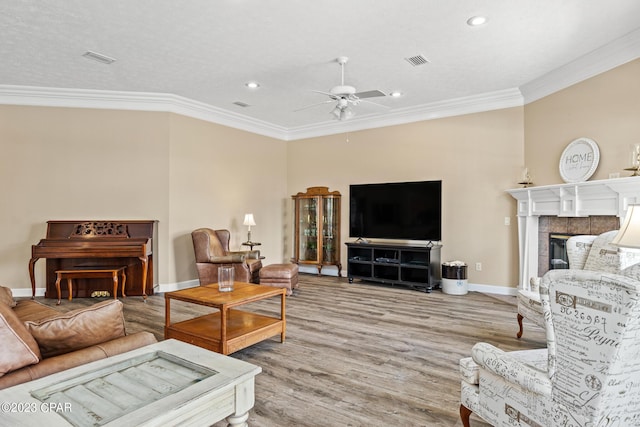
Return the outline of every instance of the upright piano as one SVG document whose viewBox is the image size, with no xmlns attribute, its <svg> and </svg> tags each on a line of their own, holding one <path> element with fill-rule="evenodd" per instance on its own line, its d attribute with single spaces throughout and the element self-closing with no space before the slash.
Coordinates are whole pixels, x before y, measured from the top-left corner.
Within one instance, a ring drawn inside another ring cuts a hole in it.
<svg viewBox="0 0 640 427">
<path fill-rule="evenodd" d="M 55 283 L 56 279 L 56 270 L 78 267 L 98 267 L 127 266 L 126 295 L 153 295 L 153 250 L 157 220 L 85 220 L 81 221 L 63 220 L 47 221 L 47 235 L 37 244 L 32 246 L 32 256 L 29 262 L 29 270 L 33 298 L 36 290 L 34 267 L 39 258 L 46 258 L 46 283 L 45 298 L 57 298 Z M 74 289 L 78 293 L 73 297 L 89 297 L 94 291 L 109 290 L 113 289 L 113 281 L 109 279 L 76 279 Z"/>
</svg>

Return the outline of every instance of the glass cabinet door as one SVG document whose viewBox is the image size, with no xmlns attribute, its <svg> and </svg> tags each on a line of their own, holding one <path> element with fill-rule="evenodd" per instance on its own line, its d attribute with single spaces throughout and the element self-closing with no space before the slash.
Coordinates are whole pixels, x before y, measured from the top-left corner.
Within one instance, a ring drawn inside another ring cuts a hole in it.
<svg viewBox="0 0 640 427">
<path fill-rule="evenodd" d="M 299 212 L 298 211 L 299 224 L 298 255 L 300 261 L 318 261 L 318 250 L 317 246 L 318 238 L 318 198 L 303 198 L 299 200 L 298 206 Z"/>
<path fill-rule="evenodd" d="M 329 191 L 328 187 L 309 187 L 306 192 L 300 192 L 292 196 L 294 204 L 294 220 L 293 251 L 292 262 L 308 266 L 315 265 L 320 276 L 323 266 L 333 265 L 337 267 L 339 276 L 341 275 L 340 250 L 340 200 L 341 196 L 338 191 Z"/>
<path fill-rule="evenodd" d="M 327 197 L 323 199 L 323 261 L 326 263 L 333 263 L 337 262 L 337 252 L 339 248 L 338 230 L 339 204 L 339 198 L 331 197 Z"/>
</svg>

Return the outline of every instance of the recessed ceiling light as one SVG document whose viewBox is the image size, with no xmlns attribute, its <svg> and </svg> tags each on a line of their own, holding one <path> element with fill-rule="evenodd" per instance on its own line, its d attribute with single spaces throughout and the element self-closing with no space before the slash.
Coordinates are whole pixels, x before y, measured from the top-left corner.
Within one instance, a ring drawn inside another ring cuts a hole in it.
<svg viewBox="0 0 640 427">
<path fill-rule="evenodd" d="M 484 24 L 487 22 L 487 18 L 483 16 L 473 16 L 467 20 L 467 24 L 470 26 L 479 26 Z"/>
<path fill-rule="evenodd" d="M 256 89 L 260 87 L 259 83 L 251 81 L 246 83 L 246 86 L 251 89 Z"/>
<path fill-rule="evenodd" d="M 400 97 L 404 94 L 402 92 L 398 91 L 394 91 L 389 94 L 392 97 Z"/>
</svg>

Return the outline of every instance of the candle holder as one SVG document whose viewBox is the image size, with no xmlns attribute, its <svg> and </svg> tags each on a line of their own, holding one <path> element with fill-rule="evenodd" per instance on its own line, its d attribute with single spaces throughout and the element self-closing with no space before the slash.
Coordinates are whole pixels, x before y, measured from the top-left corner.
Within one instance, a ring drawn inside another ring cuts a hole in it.
<svg viewBox="0 0 640 427">
<path fill-rule="evenodd" d="M 528 167 L 524 169 L 523 177 L 522 181 L 517 183 L 523 186 L 523 188 L 526 188 L 534 184 L 533 183 L 531 180 L 531 178 L 528 171 Z"/>
<path fill-rule="evenodd" d="M 639 165 L 636 167 L 626 168 L 623 170 L 628 171 L 633 171 L 633 174 L 629 176 L 640 176 L 640 165 Z"/>
<path fill-rule="evenodd" d="M 634 173 L 630 176 L 640 176 L 640 144 L 634 144 L 632 150 L 631 158 L 631 162 L 632 166 L 623 170 L 627 171 L 631 171 Z"/>
</svg>

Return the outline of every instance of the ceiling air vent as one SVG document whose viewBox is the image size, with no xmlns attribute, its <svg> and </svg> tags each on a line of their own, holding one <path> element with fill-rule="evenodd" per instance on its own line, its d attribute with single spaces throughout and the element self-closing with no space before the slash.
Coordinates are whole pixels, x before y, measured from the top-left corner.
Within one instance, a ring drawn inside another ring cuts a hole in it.
<svg viewBox="0 0 640 427">
<path fill-rule="evenodd" d="M 405 58 L 413 67 L 423 65 L 429 63 L 429 61 L 422 55 L 418 55 L 414 56 Z"/>
<path fill-rule="evenodd" d="M 235 101 L 237 102 L 233 102 L 234 105 L 245 108 L 250 106 L 250 105 L 240 101 Z"/>
<path fill-rule="evenodd" d="M 97 61 L 106 64 L 110 64 L 116 61 L 116 59 L 107 56 L 96 52 L 90 51 L 88 51 L 82 55 L 83 57 Z"/>
</svg>

